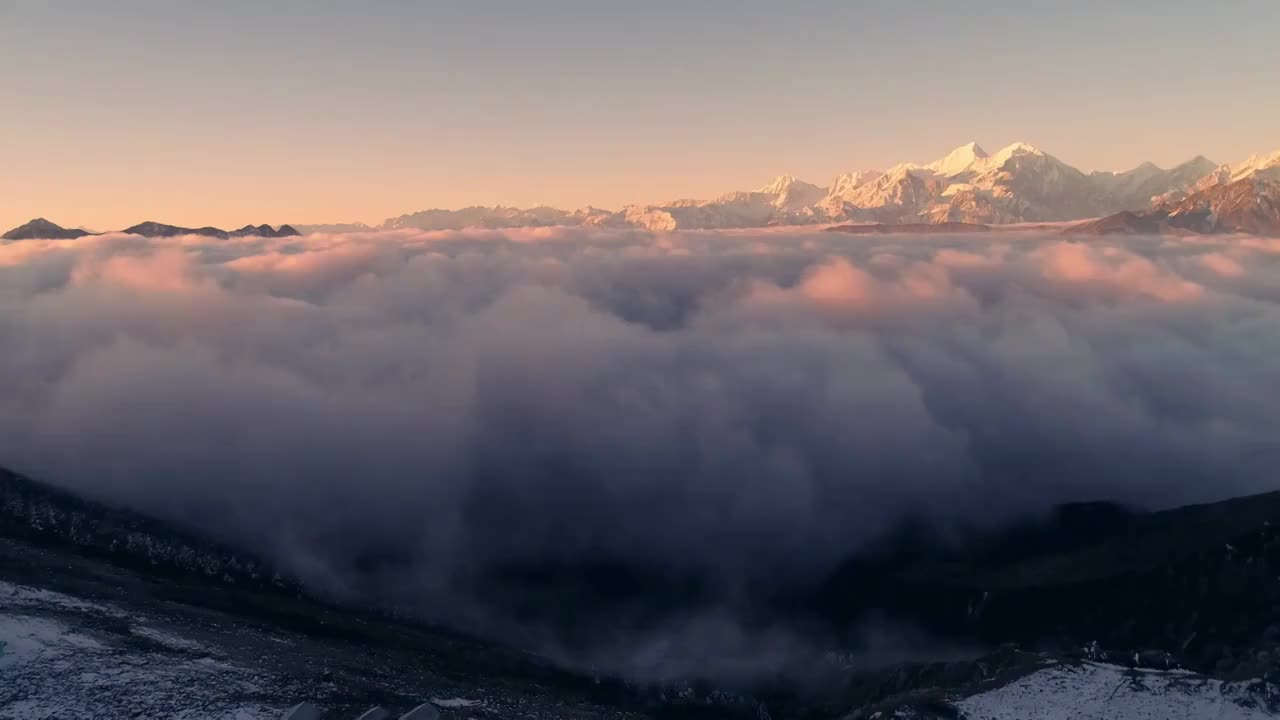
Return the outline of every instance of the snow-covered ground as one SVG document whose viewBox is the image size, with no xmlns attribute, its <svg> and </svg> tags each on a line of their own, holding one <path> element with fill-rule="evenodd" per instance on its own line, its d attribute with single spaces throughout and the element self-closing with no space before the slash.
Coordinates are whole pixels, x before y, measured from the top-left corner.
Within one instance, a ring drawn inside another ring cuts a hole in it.
<svg viewBox="0 0 1280 720">
<path fill-rule="evenodd" d="M 108 604 L 97 604 L 49 591 L 0 582 L 0 718 L 11 720 L 68 720 L 125 717 L 253 720 L 278 717 L 280 712 L 255 700 L 270 696 L 274 682 L 225 661 L 196 641 L 153 626 Z"/>
<path fill-rule="evenodd" d="M 140 717 L 191 720 L 275 720 L 304 690 L 272 665 L 248 662 L 212 636 L 203 636 L 201 626 L 176 622 L 160 612 L 141 614 L 108 602 L 96 602 L 46 590 L 0 581 L 0 720 L 104 720 Z M 1262 683 L 1228 683 L 1181 671 L 1134 670 L 1100 662 L 1053 665 L 996 688 L 950 701 L 969 720 L 1247 720 L 1280 717 L 1275 698 L 1265 697 Z M 480 695 L 460 696 L 438 695 L 429 700 L 434 708 L 461 716 L 503 717 Z M 256 648 L 273 647 L 273 637 L 264 636 Z"/>
<path fill-rule="evenodd" d="M 193 720 L 278 720 L 296 701 L 315 698 L 316 687 L 290 677 L 289 651 L 296 642 L 248 626 L 228 628 L 223 619 L 170 616 L 165 608 L 129 609 L 113 602 L 93 600 L 0 580 L 0 720 L 112 720 L 122 718 Z M 451 717 L 485 716 L 489 703 L 476 697 L 446 695 L 432 698 L 413 717 L 429 717 L 432 711 L 452 712 Z M 339 717 L 355 717 L 358 712 L 338 709 Z M 228 635 L 247 641 L 247 646 L 228 641 Z M 421 699 L 407 700 L 419 706 Z"/>
<path fill-rule="evenodd" d="M 1059 665 L 1036 672 L 1004 686 L 957 701 L 955 705 L 971 720 L 1247 720 L 1280 717 L 1280 713 L 1266 707 L 1264 700 L 1251 683 L 1226 683 L 1179 671 L 1136 670 L 1107 664 L 1086 662 L 1078 665 Z"/>
</svg>

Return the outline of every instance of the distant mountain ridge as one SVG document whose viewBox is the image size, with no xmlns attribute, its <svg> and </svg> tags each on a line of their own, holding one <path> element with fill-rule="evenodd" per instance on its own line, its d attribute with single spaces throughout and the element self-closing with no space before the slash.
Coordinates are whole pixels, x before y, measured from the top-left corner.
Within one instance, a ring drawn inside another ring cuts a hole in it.
<svg viewBox="0 0 1280 720">
<path fill-rule="evenodd" d="M 251 236 L 269 238 L 298 236 L 302 234 L 289 225 L 282 225 L 277 229 L 273 229 L 270 225 L 264 224 L 256 226 L 248 225 L 233 231 L 225 231 L 215 227 L 188 228 L 147 221 L 123 230 L 123 233 L 141 235 L 147 237 L 169 237 L 185 235 L 198 235 L 226 239 L 232 237 Z"/>
<path fill-rule="evenodd" d="M 1199 234 L 1242 233 L 1280 237 L 1280 151 L 1266 156 L 1254 156 L 1239 164 L 1218 166 L 1184 190 L 1170 192 L 1157 197 L 1146 211 L 1122 212 L 1068 228 L 1066 232 L 1074 234 L 1123 234 L 1192 233 Z"/>
<path fill-rule="evenodd" d="M 0 239 L 7 240 L 42 239 L 73 239 L 91 234 L 83 229 L 64 228 L 44 218 L 36 218 L 5 233 Z"/>
<path fill-rule="evenodd" d="M 1246 178 L 1210 186 L 1174 202 L 1161 202 L 1146 212 L 1136 213 L 1127 211 L 1068 228 L 1068 234 L 1152 234 L 1166 233 L 1205 234 L 1240 233 L 1276 237 L 1280 237 L 1280 181 L 1257 177 Z"/>
<path fill-rule="evenodd" d="M 824 187 L 783 174 L 756 190 L 727 193 L 708 201 L 685 199 L 653 204 L 632 204 L 617 210 L 586 207 L 571 211 L 548 206 L 530 208 L 473 206 L 457 209 L 427 209 L 390 218 L 376 227 L 358 223 L 281 226 L 247 226 L 231 232 L 212 227 L 188 228 L 147 221 L 123 231 L 153 237 L 197 235 L 219 238 L 246 236 L 285 237 L 301 234 L 420 230 L 503 229 L 529 227 L 635 228 L 656 232 L 817 224 L 875 224 L 898 227 L 953 223 L 994 226 L 1021 223 L 1044 223 L 1109 219 L 1079 228 L 1085 232 L 1114 231 L 1140 227 L 1174 228 L 1188 232 L 1260 232 L 1280 235 L 1280 221 L 1273 220 L 1270 208 L 1274 198 L 1269 182 L 1280 182 L 1280 151 L 1254 156 L 1240 163 L 1219 165 L 1200 155 L 1167 170 L 1147 162 L 1125 172 L 1084 172 L 1025 142 L 1015 142 L 991 154 L 972 141 L 927 164 L 903 163 L 884 170 L 864 170 L 839 175 Z M 4 239 L 75 238 L 88 232 L 64 229 L 42 218 L 6 233 Z M 1199 205 L 1230 208 L 1228 215 L 1216 215 L 1213 223 L 1159 220 L 1160 208 L 1185 220 L 1192 210 L 1175 206 L 1194 197 Z M 1228 203 L 1224 188 L 1246 179 L 1251 183 L 1237 187 Z M 1142 222 L 1114 215 L 1129 212 Z"/>
<path fill-rule="evenodd" d="M 171 237 L 187 235 L 194 235 L 225 239 L 236 237 L 251 236 L 269 238 L 300 236 L 300 232 L 287 224 L 275 229 L 266 224 L 256 226 L 248 225 L 233 231 L 227 231 L 214 227 L 189 228 L 165 224 L 152 221 L 145 221 L 119 232 L 150 237 Z M 36 218 L 23 225 L 6 232 L 0 239 L 9 240 L 48 239 L 72 239 L 94 234 L 84 230 L 64 228 L 44 218 Z"/>
<path fill-rule="evenodd" d="M 748 228 L 785 225 L 865 223 L 908 227 L 920 224 L 963 223 L 977 225 L 1061 222 L 1101 218 L 1125 211 L 1141 214 L 1162 201 L 1178 199 L 1219 184 L 1223 178 L 1236 179 L 1280 166 L 1280 152 L 1256 156 L 1236 165 L 1219 165 L 1201 155 L 1168 169 L 1146 162 L 1126 172 L 1082 171 L 1025 142 L 1015 142 L 991 154 L 972 141 L 926 164 L 904 163 L 887 169 L 844 173 L 824 187 L 784 174 L 755 191 L 730 192 L 708 201 L 679 200 L 662 203 L 628 205 L 617 211 L 589 207 L 572 211 L 543 206 L 529 209 L 475 206 L 456 210 L 431 209 L 391 218 L 378 227 L 358 226 L 358 230 L 455 230 L 468 227 L 493 228 L 571 226 L 644 229 L 657 232 L 690 229 Z M 302 225 L 304 232 L 348 232 L 351 225 Z"/>
</svg>

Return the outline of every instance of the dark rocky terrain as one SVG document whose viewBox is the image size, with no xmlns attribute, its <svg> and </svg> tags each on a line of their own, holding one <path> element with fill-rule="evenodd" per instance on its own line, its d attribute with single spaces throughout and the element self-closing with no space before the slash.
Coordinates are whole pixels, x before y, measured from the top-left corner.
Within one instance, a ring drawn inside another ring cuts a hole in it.
<svg viewBox="0 0 1280 720">
<path fill-rule="evenodd" d="M 762 620 L 792 622 L 819 637 L 846 638 L 871 623 L 912 627 L 929 638 L 935 657 L 876 662 L 874 650 L 853 641 L 804 666 L 725 685 L 710 677 L 643 685 L 561 668 L 534 655 L 431 625 L 322 599 L 253 557 L 150 518 L 97 504 L 10 472 L 0 470 L 0 620 L 18 628 L 56 626 L 91 651 L 92 663 L 115 663 L 138 678 L 165 677 L 164 684 L 125 683 L 103 696 L 99 680 L 80 686 L 41 672 L 39 662 L 20 667 L 0 693 L 0 705 L 49 700 L 96 703 L 102 717 L 129 717 L 125 709 L 145 698 L 166 718 L 197 696 L 215 718 L 240 705 L 274 713 L 302 700 L 314 701 L 336 719 L 376 704 L 401 712 L 430 698 L 440 698 L 445 717 L 791 718 L 964 717 L 963 708 L 983 707 L 984 693 L 1010 690 L 1047 692 L 1067 681 L 1128 677 L 1134 698 L 1176 703 L 1206 700 L 1238 710 L 1223 717 L 1271 717 L 1280 707 L 1280 492 L 1149 514 L 1101 502 L 1063 506 L 1049 516 L 993 532 L 909 525 L 849 559 L 818 585 L 762 590 L 747 612 Z M 673 608 L 698 596 L 618 568 L 507 579 L 535 612 L 540 598 L 582 621 L 591 614 L 562 592 L 571 584 L 609 612 L 609 603 Z M 202 684 L 194 672 L 212 662 L 225 682 Z M 60 717 L 89 717 L 70 710 Z"/>
</svg>

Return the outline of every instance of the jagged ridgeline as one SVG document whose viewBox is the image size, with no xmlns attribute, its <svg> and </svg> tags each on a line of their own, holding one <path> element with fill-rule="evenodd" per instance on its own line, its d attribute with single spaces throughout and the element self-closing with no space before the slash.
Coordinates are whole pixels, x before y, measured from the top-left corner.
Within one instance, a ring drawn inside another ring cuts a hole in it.
<svg viewBox="0 0 1280 720">
<path fill-rule="evenodd" d="M 902 163 L 885 170 L 862 170 L 839 175 L 825 187 L 784 175 L 753 191 L 730 192 L 709 200 L 680 199 L 656 204 L 633 204 L 614 211 L 589 206 L 573 211 L 554 208 L 470 207 L 453 210 L 430 209 L 391 218 L 376 228 L 359 224 L 298 226 L 304 232 L 359 232 L 408 229 L 441 230 L 471 227 L 496 228 L 561 225 L 595 228 L 640 228 L 652 231 L 737 228 L 815 224 L 872 224 L 884 227 L 869 232 L 916 232 L 918 226 L 957 224 L 1004 227 L 1033 223 L 1066 223 L 1108 216 L 1121 212 L 1144 213 L 1180 202 L 1192 195 L 1248 179 L 1258 181 L 1233 191 L 1248 196 L 1231 204 L 1255 207 L 1247 219 L 1230 212 L 1217 222 L 1192 224 L 1175 221 L 1167 225 L 1179 232 L 1280 234 L 1280 191 L 1270 183 L 1280 179 L 1280 152 L 1255 156 L 1235 164 L 1218 165 L 1201 155 L 1173 167 L 1162 168 L 1148 162 L 1123 172 L 1083 171 L 1029 144 L 1018 142 L 990 154 L 971 142 L 928 164 Z M 1129 233 L 1124 224 L 1114 222 L 1101 228 L 1115 227 Z"/>
<path fill-rule="evenodd" d="M 147 237 L 172 237 L 192 235 L 221 239 L 244 237 L 280 238 L 300 236 L 299 231 L 287 224 L 274 228 L 268 224 L 250 225 L 231 231 L 209 226 L 194 228 L 184 227 L 149 221 L 131 226 L 119 232 Z M 96 234 L 80 228 L 65 228 L 44 218 L 36 218 L 1 235 L 0 239 L 11 241 L 38 239 L 73 239 Z"/>
<path fill-rule="evenodd" d="M 754 190 L 730 192 L 708 200 L 680 199 L 654 204 L 630 204 L 619 209 L 487 206 L 423 210 L 391 218 L 376 227 L 358 223 L 271 226 L 250 224 L 232 232 L 215 227 L 186 227 L 147 221 L 121 231 L 148 237 L 201 236 L 222 239 L 245 236 L 275 238 L 314 233 L 347 233 L 386 230 L 459 230 L 467 228 L 499 229 L 558 226 L 664 231 L 747 228 L 816 224 L 877 225 L 895 232 L 916 232 L 919 226 L 974 226 L 1015 227 L 1028 224 L 1085 222 L 1071 231 L 1083 234 L 1126 234 L 1155 232 L 1280 234 L 1280 151 L 1221 166 L 1200 155 L 1168 169 L 1147 162 L 1124 172 L 1085 172 L 1029 144 L 1017 142 L 990 154 L 971 142 L 928 164 L 902 163 L 885 170 L 862 170 L 839 175 L 824 187 L 785 174 Z M 73 239 L 91 232 L 61 227 L 40 217 L 3 235 L 3 239 Z"/>
<path fill-rule="evenodd" d="M 300 232 L 288 225 L 281 225 L 277 230 L 266 224 L 256 226 L 248 225 L 233 231 L 227 231 L 214 227 L 189 228 L 148 221 L 127 228 L 121 232 L 148 237 L 171 237 L 187 235 L 194 235 L 224 239 L 249 236 L 271 238 L 299 236 Z"/>
<path fill-rule="evenodd" d="M 143 568 L 153 573 L 192 576 L 222 583 L 294 593 L 300 591 L 298 584 L 274 571 L 263 561 L 152 518 L 78 497 L 68 492 L 31 479 L 0 467 L 0 536 L 23 540 L 31 544 L 73 551 L 80 555 L 103 559 L 121 566 Z"/>
</svg>

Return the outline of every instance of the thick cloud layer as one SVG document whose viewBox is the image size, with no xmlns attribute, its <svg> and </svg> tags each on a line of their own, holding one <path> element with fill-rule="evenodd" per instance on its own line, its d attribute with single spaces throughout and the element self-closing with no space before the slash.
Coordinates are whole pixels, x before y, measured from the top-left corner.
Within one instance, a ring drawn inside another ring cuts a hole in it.
<svg viewBox="0 0 1280 720">
<path fill-rule="evenodd" d="M 714 580 L 721 587 L 809 578 L 907 515 L 993 524 L 1061 501 L 1107 498 L 1157 507 L 1273 489 L 1280 460 L 1280 242 L 1245 237 L 1105 239 L 1071 243 L 1053 235 L 864 237 L 804 230 L 669 234 L 540 229 L 218 240 L 111 235 L 61 242 L 21 241 L 0 248 L 0 463 L 99 497 L 190 521 L 273 557 L 329 589 L 433 607 L 497 569 L 607 561 Z"/>
</svg>

